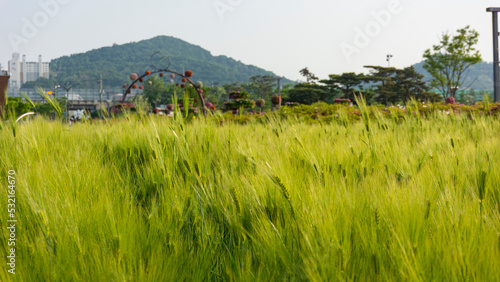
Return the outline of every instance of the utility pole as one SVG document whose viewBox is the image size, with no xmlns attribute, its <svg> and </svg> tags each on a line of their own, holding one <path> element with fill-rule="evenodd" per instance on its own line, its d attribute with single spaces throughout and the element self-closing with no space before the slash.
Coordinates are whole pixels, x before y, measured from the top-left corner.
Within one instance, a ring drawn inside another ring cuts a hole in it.
<svg viewBox="0 0 500 282">
<path fill-rule="evenodd" d="M 282 77 L 278 77 L 280 78 L 277 78 L 277 84 L 278 92 L 278 96 L 281 96 L 281 81 Z"/>
<path fill-rule="evenodd" d="M 280 101 L 279 106 L 281 107 L 282 100 L 281 95 L 281 81 L 282 77 L 278 78 L 278 86 L 277 84 L 278 90 L 278 94 L 280 98 Z"/>
<path fill-rule="evenodd" d="M 281 81 L 282 77 L 276 77 L 277 83 L 278 97 L 279 95 L 280 99 L 279 107 L 281 107 L 281 100 L 282 102 L 281 95 Z"/>
<path fill-rule="evenodd" d="M 494 60 L 493 64 L 494 70 L 494 102 L 500 102 L 500 74 L 499 47 L 499 43 L 498 39 L 500 34 L 499 35 L 498 22 L 498 12 L 500 12 L 500 8 L 487 8 L 487 12 L 492 12 L 493 20 L 493 49 L 494 55 L 493 53 Z"/>
</svg>

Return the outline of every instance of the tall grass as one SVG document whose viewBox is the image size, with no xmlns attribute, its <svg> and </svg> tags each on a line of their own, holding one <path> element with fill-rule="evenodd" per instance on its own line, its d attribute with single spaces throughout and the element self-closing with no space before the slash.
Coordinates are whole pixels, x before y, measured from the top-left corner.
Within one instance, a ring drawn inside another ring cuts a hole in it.
<svg viewBox="0 0 500 282">
<path fill-rule="evenodd" d="M 267 124 L 252 122 L 246 125 L 221 124 L 216 117 L 198 120 L 186 124 L 180 116 L 175 119 L 142 116 L 140 123 L 133 117 L 115 121 L 73 124 L 70 129 L 60 123 L 38 119 L 18 126 L 15 138 L 7 124 L 0 132 L 0 174 L 5 188 L 8 169 L 15 169 L 17 178 L 17 275 L 11 276 L 5 267 L 0 268 L 0 280 L 39 281 L 111 281 L 256 280 L 470 280 L 493 281 L 500 279 L 500 151 L 500 123 L 493 117 L 476 117 L 473 121 L 464 116 L 436 115 L 425 120 L 416 115 L 400 122 L 380 116 L 376 120 L 345 124 L 307 124 L 270 118 Z M 2 253 L 7 254 L 7 230 L 2 228 Z M 5 210 L 0 217 L 1 226 L 6 226 L 7 216 Z M 0 193 L 1 207 L 7 203 L 6 193 Z M 6 266 L 6 256 L 1 256 L 0 263 Z"/>
</svg>

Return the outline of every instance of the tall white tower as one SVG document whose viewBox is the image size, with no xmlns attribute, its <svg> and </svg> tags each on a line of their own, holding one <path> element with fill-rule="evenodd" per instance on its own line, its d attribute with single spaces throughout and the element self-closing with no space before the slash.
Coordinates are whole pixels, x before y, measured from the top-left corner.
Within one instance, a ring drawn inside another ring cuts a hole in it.
<svg viewBox="0 0 500 282">
<path fill-rule="evenodd" d="M 44 72 L 42 60 L 42 55 L 39 55 L 38 60 L 38 69 L 39 77 L 44 77 Z"/>
<path fill-rule="evenodd" d="M 8 62 L 8 69 L 11 77 L 9 81 L 9 85 L 11 89 L 16 89 L 16 90 L 20 88 L 22 84 L 21 79 L 21 69 L 22 67 L 20 59 L 20 55 L 19 53 L 15 53 L 12 55 L 12 59 Z"/>
<path fill-rule="evenodd" d="M 26 70 L 28 69 L 26 59 L 26 55 L 24 55 L 22 56 L 21 69 L 21 84 L 20 82 L 19 87 L 23 86 L 21 85 L 28 81 L 28 74 Z"/>
</svg>

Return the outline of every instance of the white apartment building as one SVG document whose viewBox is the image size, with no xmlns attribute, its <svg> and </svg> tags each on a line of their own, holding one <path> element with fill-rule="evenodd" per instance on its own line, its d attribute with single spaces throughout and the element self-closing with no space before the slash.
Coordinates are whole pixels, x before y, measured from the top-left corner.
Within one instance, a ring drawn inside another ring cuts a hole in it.
<svg viewBox="0 0 500 282">
<path fill-rule="evenodd" d="M 10 75 L 9 88 L 12 90 L 16 90 L 20 89 L 23 84 L 27 82 L 34 81 L 41 77 L 49 78 L 49 71 L 50 71 L 48 62 L 42 62 L 42 57 L 43 56 L 39 55 L 38 62 L 26 62 L 26 55 L 23 55 L 21 62 L 20 58 L 20 54 L 15 52 L 12 56 L 12 60 L 8 61 L 8 70 Z"/>
</svg>

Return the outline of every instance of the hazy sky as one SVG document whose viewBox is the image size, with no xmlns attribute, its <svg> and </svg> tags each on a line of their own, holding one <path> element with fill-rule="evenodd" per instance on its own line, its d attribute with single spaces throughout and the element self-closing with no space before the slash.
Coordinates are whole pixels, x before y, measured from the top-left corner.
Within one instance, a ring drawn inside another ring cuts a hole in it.
<svg viewBox="0 0 500 282">
<path fill-rule="evenodd" d="M 27 61 L 36 61 L 39 54 L 43 55 L 44 61 L 97 48 L 147 39 L 160 35 L 167 35 L 176 37 L 209 50 L 214 55 L 226 55 L 244 63 L 258 66 L 294 80 L 301 79 L 298 71 L 306 66 L 320 78 L 326 78 L 329 74 L 347 72 L 365 72 L 364 65 L 387 65 L 386 54 L 392 54 L 391 66 L 404 67 L 421 61 L 424 50 L 439 42 L 440 35 L 444 32 L 453 32 L 468 25 L 480 32 L 478 48 L 486 61 L 492 61 L 492 15 L 486 12 L 486 7 L 500 7 L 499 1 L 483 0 L 474 1 L 458 0 L 431 1 L 391 0 L 328 1 L 324 0 L 193 0 L 187 1 L 133 0 L 14 0 L 0 0 L 0 62 L 5 69 L 14 51 L 27 55 Z"/>
</svg>

